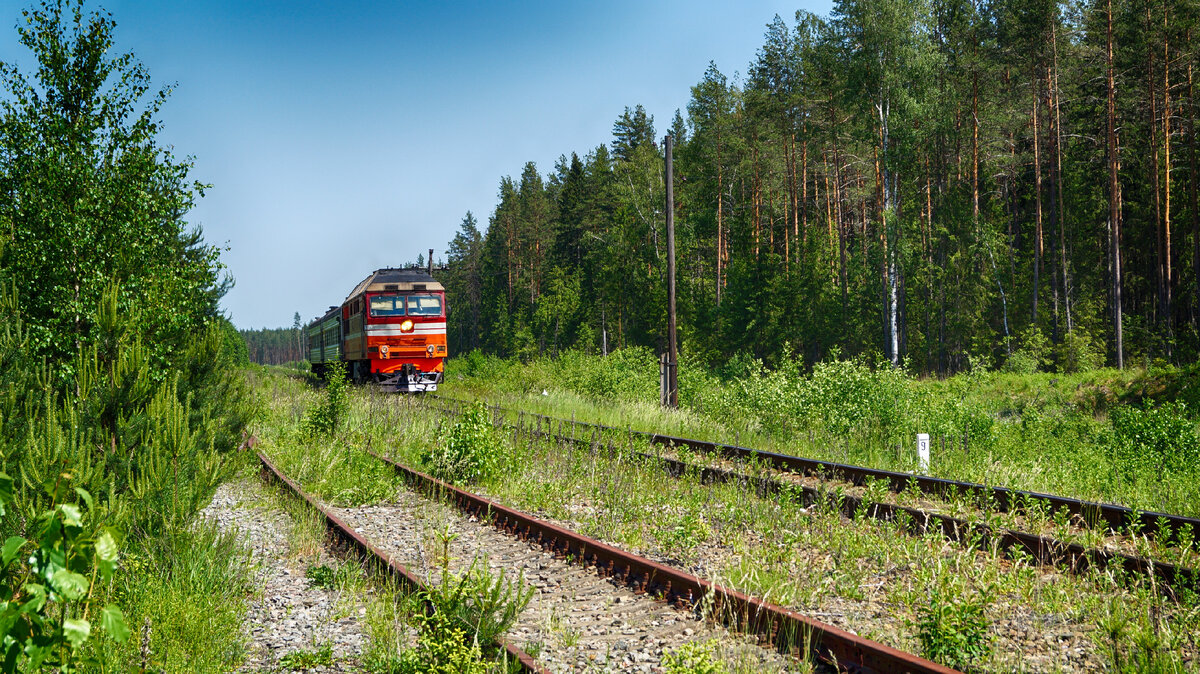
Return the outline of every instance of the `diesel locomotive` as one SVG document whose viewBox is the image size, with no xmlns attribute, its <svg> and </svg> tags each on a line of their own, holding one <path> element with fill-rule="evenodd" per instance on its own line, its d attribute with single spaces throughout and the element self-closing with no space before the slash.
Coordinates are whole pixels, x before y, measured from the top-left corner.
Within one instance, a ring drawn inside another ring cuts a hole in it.
<svg viewBox="0 0 1200 674">
<path fill-rule="evenodd" d="M 340 306 L 331 306 L 328 312 L 307 325 L 304 329 L 309 360 L 314 373 L 324 376 L 329 364 L 338 361 L 345 362 L 348 376 L 358 383 L 375 382 L 384 387 L 403 392 L 435 391 L 442 379 L 447 352 L 445 288 L 432 277 L 430 269 L 377 269 L 354 288 Z"/>
</svg>

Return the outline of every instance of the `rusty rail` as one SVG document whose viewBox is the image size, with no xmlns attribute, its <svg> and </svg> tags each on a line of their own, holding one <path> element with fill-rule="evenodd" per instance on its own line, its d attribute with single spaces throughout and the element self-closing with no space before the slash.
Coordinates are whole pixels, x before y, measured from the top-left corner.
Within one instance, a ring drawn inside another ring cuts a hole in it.
<svg viewBox="0 0 1200 674">
<path fill-rule="evenodd" d="M 1115 563 L 1127 574 L 1152 577 L 1169 595 L 1182 588 L 1200 592 L 1200 570 L 1116 551 L 1087 547 L 1036 534 L 1005 528 L 996 528 L 987 524 L 900 505 L 864 501 L 858 497 L 844 494 L 838 497 L 842 514 L 853 519 L 860 513 L 885 521 L 904 521 L 909 533 L 920 534 L 936 529 L 954 541 L 973 541 L 984 547 L 994 544 L 1011 557 L 1018 550 L 1031 556 L 1036 563 L 1065 567 L 1073 573 L 1082 573 L 1093 567 L 1105 568 Z M 726 469 L 700 466 L 672 458 L 652 455 L 634 451 L 635 456 L 660 463 L 667 472 L 674 475 L 693 474 L 703 482 L 731 482 L 751 485 L 759 494 L 770 495 L 789 490 L 806 506 L 830 500 L 830 495 L 810 486 L 785 482 L 772 478 L 747 475 Z M 567 421 L 525 412 L 540 422 L 537 433 L 557 440 L 585 445 L 593 441 L 562 433 L 562 425 L 568 423 L 586 428 L 633 434 L 654 443 L 670 447 L 685 446 L 705 452 L 700 446 L 714 447 L 715 443 L 631 431 L 582 422 Z M 555 421 L 559 422 L 559 432 L 540 431 L 543 422 L 549 430 Z M 1200 521 L 1175 516 L 1176 521 L 1196 522 L 1198 527 L 1192 531 L 1200 532 Z M 921 478 L 948 484 L 964 484 L 936 478 Z M 861 486 L 867 478 L 849 481 Z M 764 454 L 738 448 L 761 458 Z M 831 474 L 818 471 L 815 475 L 826 478 Z M 907 478 L 920 477 L 904 474 L 895 474 Z"/>
<path fill-rule="evenodd" d="M 898 492 L 915 487 L 920 492 L 944 498 L 960 495 L 970 495 L 1000 512 L 1023 509 L 1030 503 L 1044 502 L 1052 513 L 1062 510 L 1089 526 L 1104 524 L 1115 533 L 1131 526 L 1153 537 L 1162 524 L 1178 534 L 1190 531 L 1194 541 L 1200 544 L 1200 519 L 1152 511 L 1142 511 L 1114 504 L 1101 503 L 1037 492 L 1013 489 L 813 459 L 721 443 L 559 419 L 530 412 L 519 412 L 551 424 L 555 422 L 608 432 L 616 432 L 637 437 L 654 444 L 682 447 L 734 460 L 753 460 L 783 471 L 809 476 L 826 478 L 835 476 L 860 486 L 871 480 L 885 480 L 892 491 Z M 435 395 L 435 399 L 461 407 L 465 401 Z M 490 404 L 492 409 L 514 412 Z"/>
<path fill-rule="evenodd" d="M 806 651 L 819 660 L 849 671 L 868 673 L 902 672 L 947 674 L 955 670 L 861 637 L 751 596 L 709 582 L 682 571 L 627 552 L 456 487 L 383 456 L 367 452 L 389 464 L 415 488 L 431 496 L 448 500 L 464 511 L 504 531 L 548 549 L 558 557 L 571 559 L 593 569 L 603 577 L 612 577 L 630 586 L 637 593 L 648 593 L 683 608 L 701 608 L 734 629 L 754 635 L 782 652 L 795 654 Z"/>
<path fill-rule="evenodd" d="M 399 582 L 412 591 L 425 591 L 424 585 L 413 573 L 386 553 L 377 548 L 282 473 L 261 451 L 257 453 L 263 468 L 262 473 L 285 486 L 306 502 L 323 516 L 328 530 L 335 534 L 338 538 L 361 553 L 372 558 L 383 567 Z M 521 665 L 523 671 L 539 674 L 550 674 L 549 670 L 523 650 L 506 640 L 498 639 L 496 643 Z"/>
</svg>

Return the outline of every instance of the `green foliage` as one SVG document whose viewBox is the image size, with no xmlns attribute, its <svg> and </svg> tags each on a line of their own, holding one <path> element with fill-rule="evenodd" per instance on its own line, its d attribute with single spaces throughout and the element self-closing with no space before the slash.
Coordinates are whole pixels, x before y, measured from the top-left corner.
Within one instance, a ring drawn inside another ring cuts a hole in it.
<svg viewBox="0 0 1200 674">
<path fill-rule="evenodd" d="M 336 580 L 336 572 L 327 566 L 323 565 L 309 565 L 306 569 L 305 576 L 312 581 L 314 586 L 325 588 L 331 588 L 335 586 Z"/>
<path fill-rule="evenodd" d="M 230 283 L 220 279 L 219 249 L 203 243 L 199 230 L 190 230 L 182 218 L 206 186 L 188 181 L 190 161 L 179 162 L 156 139 L 160 124 L 155 118 L 170 93 L 167 88 L 152 94 L 148 71 L 130 54 L 112 55 L 115 23 L 105 12 L 85 14 L 82 0 L 47 0 L 39 7 L 25 11 L 17 29 L 19 43 L 30 50 L 36 68 L 30 77 L 9 62 L 0 69 L 5 95 L 0 104 L 0 219 L 11 244 L 4 249 L 0 263 L 10 271 L 29 326 L 29 348 L 36 357 L 46 356 L 54 366 L 50 374 L 62 383 L 74 375 L 70 363 L 77 352 L 98 339 L 96 310 L 107 287 L 116 287 L 120 311 L 143 338 L 148 358 L 159 373 L 205 324 L 217 317 L 217 302 Z"/>
<path fill-rule="evenodd" d="M 662 549 L 675 556 L 686 556 L 691 554 L 696 548 L 707 540 L 712 534 L 711 528 L 702 514 L 688 511 L 681 516 L 666 518 L 668 525 L 658 536 Z"/>
<path fill-rule="evenodd" d="M 219 328 L 215 324 L 195 337 L 175 357 L 178 367 L 164 372 L 157 370 L 152 354 L 119 314 L 116 289 L 107 291 L 97 311 L 99 338 L 75 358 L 67 392 L 56 392 L 45 365 L 18 358 L 0 364 L 12 367 L 0 377 L 23 381 L 27 398 L 12 395 L 0 399 L 0 422 L 6 422 L 7 446 L 3 448 L 4 470 L 21 477 L 15 484 L 17 517 L 8 521 L 29 521 L 51 506 L 42 487 L 63 472 L 70 472 L 76 485 L 96 495 L 97 502 L 109 509 L 110 521 L 129 533 L 156 531 L 186 523 L 205 502 L 230 469 L 229 454 L 240 442 L 242 431 L 254 412 L 245 384 L 233 367 Z M 0 349 L 23 352 L 28 345 L 11 332 Z"/>
<path fill-rule="evenodd" d="M 22 601 L 20 611 L 0 623 L 14 640 L 3 645 L 10 655 L 26 647 L 26 670 L 37 657 L 65 671 L 84 661 L 91 668 L 125 672 L 146 661 L 140 645 L 88 636 L 126 634 L 117 609 L 100 608 L 106 597 L 126 608 L 133 624 L 143 621 L 145 648 L 162 642 L 170 670 L 228 671 L 235 660 L 246 586 L 238 580 L 249 562 L 233 546 L 197 532 L 192 519 L 235 465 L 234 453 L 255 410 L 237 364 L 244 361 L 243 345 L 216 307 L 229 281 L 221 281 L 218 253 L 181 219 L 204 186 L 188 182 L 189 162 L 179 163 L 158 143 L 155 116 L 168 95 L 163 89 L 142 106 L 150 84 L 145 70 L 130 54 L 112 55 L 114 21 L 105 12 L 87 14 L 76 0 L 48 0 L 23 14 L 18 41 L 32 51 L 35 73 L 26 77 L 12 64 L 0 65 L 5 95 L 0 104 L 0 316 L 0 471 L 14 477 L 0 532 L 21 556 L 5 560 L 6 601 Z M 96 520 L 124 533 L 127 573 L 112 574 L 117 554 L 114 535 L 91 524 Z M 84 505 L 64 503 L 67 478 Z M 175 575 L 174 566 L 188 564 L 185 574 Z"/>
<path fill-rule="evenodd" d="M 125 609 L 131 626 L 138 629 L 139 636 L 118 645 L 106 643 L 101 654 L 110 671 L 139 671 L 143 666 L 155 671 L 220 673 L 235 670 L 245 654 L 240 636 L 248 598 L 254 591 L 254 569 L 250 555 L 236 532 L 221 532 L 212 521 L 194 522 L 184 530 L 160 532 L 156 535 L 126 540 L 128 552 L 121 559 L 122 572 L 116 575 L 111 597 Z"/>
<path fill-rule="evenodd" d="M 918 608 L 917 635 L 921 647 L 920 654 L 927 659 L 958 669 L 964 669 L 984 659 L 991 652 L 990 621 L 985 613 L 992 602 L 991 589 L 968 591 L 954 583 L 946 582 L 936 582 L 929 592 L 927 604 Z"/>
<path fill-rule="evenodd" d="M 1057 348 L 1059 367 L 1062 372 L 1069 373 L 1088 372 L 1104 367 L 1105 351 L 1103 343 L 1097 343 L 1085 330 L 1077 329 L 1063 336 L 1063 341 Z"/>
<path fill-rule="evenodd" d="M 470 640 L 465 630 L 457 626 L 439 611 L 420 619 L 417 647 L 403 651 L 397 662 L 376 663 L 371 671 L 391 674 L 485 674 L 488 670 L 479 642 Z"/>
<path fill-rule="evenodd" d="M 467 409 L 457 421 L 442 433 L 442 440 L 429 448 L 422 459 L 433 475 L 457 484 L 479 481 L 488 478 L 497 472 L 502 464 L 506 453 L 503 439 L 493 426 L 488 408 L 483 403 L 475 403 Z"/>
<path fill-rule="evenodd" d="M 232 364 L 236 366 L 244 366 L 249 364 L 249 357 L 246 343 L 237 329 L 228 318 L 222 316 L 215 320 L 220 329 L 224 344 L 223 350 L 228 356 Z"/>
<path fill-rule="evenodd" d="M 443 567 L 441 582 L 434 586 L 429 595 L 430 600 L 436 608 L 436 613 L 444 618 L 446 626 L 461 631 L 477 644 L 491 644 L 514 625 L 519 615 L 526 608 L 534 593 L 534 588 L 525 584 L 523 573 L 516 579 L 508 579 L 503 569 L 495 576 L 474 562 L 466 571 L 455 577 Z"/>
<path fill-rule="evenodd" d="M 1188 419 L 1186 404 L 1178 402 L 1170 402 L 1154 407 L 1148 403 L 1143 407 L 1124 406 L 1113 409 L 1110 415 L 1112 422 L 1112 435 L 1109 445 L 1109 451 L 1127 476 L 1156 477 L 1171 473 L 1185 475 L 1195 474 L 1200 457 L 1200 440 L 1197 436 L 1194 424 Z"/>
<path fill-rule="evenodd" d="M 503 571 L 493 578 L 485 569 L 473 565 L 460 575 L 454 576 L 443 565 L 441 580 L 419 597 L 429 602 L 431 611 L 417 615 L 418 642 L 416 647 L 403 650 L 398 655 L 374 655 L 368 665 L 369 671 L 390 674 L 449 674 L 464 672 L 482 674 L 490 669 L 484 654 L 491 650 L 497 638 L 514 625 L 519 614 L 528 604 L 535 590 L 524 583 L 523 576 L 514 581 L 506 579 Z"/>
<path fill-rule="evenodd" d="M 101 607 L 94 588 L 112 579 L 118 557 L 118 545 L 112 532 L 94 522 L 94 501 L 86 490 L 75 488 L 76 503 L 63 503 L 71 477 L 65 474 L 46 486 L 54 508 L 40 514 L 30 528 L 33 540 L 11 535 L 4 543 L 0 563 L 0 640 L 3 656 L 0 671 L 11 672 L 53 668 L 64 673 L 99 665 L 99 661 L 82 649 L 93 633 L 91 616 L 111 639 L 120 642 L 128 638 L 130 632 L 121 609 L 111 604 Z M 0 516 L 12 500 L 12 479 L 0 472 Z"/>
<path fill-rule="evenodd" d="M 346 364 L 338 360 L 327 364 L 325 378 L 326 384 L 323 397 L 317 405 L 307 412 L 301 424 L 302 434 L 311 437 L 333 435 L 338 431 L 346 415 L 348 406 L 347 391 L 349 384 L 346 374 Z"/>
<path fill-rule="evenodd" d="M 626 348 L 611 352 L 607 357 L 589 357 L 577 351 L 567 352 L 559 364 L 562 385 L 580 394 L 598 399 L 639 400 L 656 400 L 658 395 L 658 361 L 651 350 L 644 348 Z"/>
<path fill-rule="evenodd" d="M 353 564 L 339 564 L 336 569 L 323 565 L 315 565 L 311 564 L 306 567 L 305 577 L 312 581 L 313 586 L 329 589 L 333 589 L 350 581 L 359 571 L 360 567 Z"/>
<path fill-rule="evenodd" d="M 732 360 L 725 370 L 732 383 L 725 390 L 711 389 L 702 395 L 700 404 L 721 416 L 752 419 L 771 432 L 783 432 L 814 428 L 838 437 L 851 433 L 878 433 L 889 436 L 897 432 L 910 420 L 915 399 L 911 379 L 901 370 L 889 367 L 873 368 L 859 360 L 835 359 L 815 365 L 810 375 L 802 375 L 799 361 L 788 359 L 779 369 L 769 370 L 759 361 Z"/>
<path fill-rule="evenodd" d="M 1051 363 L 1052 346 L 1037 326 L 1030 326 L 1020 336 L 1020 347 L 1004 362 L 1003 371 L 1018 374 L 1031 374 L 1040 371 Z"/>
<path fill-rule="evenodd" d="M 1098 629 L 1092 639 L 1109 655 L 1108 670 L 1121 674 L 1165 674 L 1187 670 L 1183 657 L 1189 641 L 1194 641 L 1194 631 L 1176 629 L 1174 625 L 1162 621 L 1157 607 L 1148 612 L 1140 611 L 1128 605 L 1124 599 L 1111 600 L 1102 608 L 1097 621 Z"/>
<path fill-rule="evenodd" d="M 664 655 L 662 663 L 664 670 L 667 674 L 723 674 L 728 671 L 724 663 L 716 658 L 718 644 L 716 640 L 702 642 L 689 642 L 682 645 L 677 649 Z"/>
<path fill-rule="evenodd" d="M 289 652 L 279 659 L 278 665 L 287 670 L 306 670 L 321 666 L 331 666 L 334 661 L 332 648 L 331 644 L 326 643 L 313 650 L 300 650 Z"/>
</svg>

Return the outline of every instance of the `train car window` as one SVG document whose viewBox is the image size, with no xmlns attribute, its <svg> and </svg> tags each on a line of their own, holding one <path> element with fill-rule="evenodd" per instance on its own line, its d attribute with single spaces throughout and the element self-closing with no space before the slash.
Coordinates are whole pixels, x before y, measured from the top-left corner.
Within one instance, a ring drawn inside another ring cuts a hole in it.
<svg viewBox="0 0 1200 674">
<path fill-rule="evenodd" d="M 436 316 L 441 314 L 442 310 L 442 306 L 441 297 L 434 295 L 412 295 L 407 298 L 408 315 L 427 316 Z"/>
<path fill-rule="evenodd" d="M 401 316 L 405 314 L 405 304 L 403 296 L 391 295 L 378 295 L 370 298 L 370 312 L 372 316 Z"/>
</svg>

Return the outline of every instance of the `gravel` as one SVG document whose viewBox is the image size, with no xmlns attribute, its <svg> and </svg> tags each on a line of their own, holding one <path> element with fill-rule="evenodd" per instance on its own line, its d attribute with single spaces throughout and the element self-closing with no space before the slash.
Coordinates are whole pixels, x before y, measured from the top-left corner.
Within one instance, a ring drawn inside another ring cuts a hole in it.
<svg viewBox="0 0 1200 674">
<path fill-rule="evenodd" d="M 339 596 L 337 591 L 316 586 L 304 575 L 308 564 L 335 566 L 339 563 L 323 550 L 316 557 L 302 558 L 292 552 L 289 542 L 292 521 L 257 479 L 246 478 L 222 485 L 200 515 L 216 522 L 222 530 L 239 532 L 245 544 L 252 551 L 260 590 L 251 598 L 244 626 L 247 649 L 245 662 L 239 671 L 286 671 L 278 661 L 289 653 L 314 652 L 327 645 L 332 648 L 333 662 L 329 665 L 317 665 L 307 672 L 357 672 L 365 640 L 362 621 L 366 609 L 359 598 Z"/>
<path fill-rule="evenodd" d="M 510 578 L 522 577 L 536 592 L 506 637 L 517 645 L 538 652 L 538 659 L 553 672 L 663 672 L 662 657 L 690 641 L 715 641 L 718 656 L 731 665 L 731 670 L 761 673 L 792 671 L 798 664 L 701 619 L 692 611 L 677 609 L 623 587 L 494 528 L 441 503 L 402 489 L 391 503 L 357 508 L 333 508 L 347 523 L 401 563 L 430 582 L 438 582 L 443 565 L 458 574 L 473 564 Z M 289 653 L 315 652 L 327 645 L 332 649 L 332 664 L 309 667 L 310 672 L 360 672 L 366 638 L 363 623 L 366 610 L 362 597 L 341 596 L 337 591 L 316 586 L 304 574 L 309 564 L 336 567 L 339 562 L 326 550 L 304 558 L 290 547 L 292 520 L 258 479 L 248 478 L 222 485 L 201 516 L 215 521 L 222 530 L 237 531 L 253 554 L 259 590 L 251 597 L 244 627 L 247 656 L 239 671 L 288 671 L 280 662 Z"/>
<path fill-rule="evenodd" d="M 661 672 L 663 656 L 687 642 L 717 640 L 719 654 L 739 671 L 771 672 L 786 671 L 796 665 L 772 650 L 764 649 L 697 618 L 694 612 L 677 609 L 601 578 L 592 572 L 557 559 L 549 552 L 520 540 L 449 507 L 408 491 L 398 491 L 394 503 L 360 508 L 333 508 L 340 518 L 410 570 L 436 583 L 445 564 L 455 574 L 475 564 L 496 573 L 503 568 L 507 578 L 520 577 L 536 590 L 531 601 L 507 637 L 520 647 L 541 651 L 537 658 L 553 672 Z"/>
</svg>

